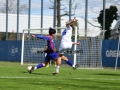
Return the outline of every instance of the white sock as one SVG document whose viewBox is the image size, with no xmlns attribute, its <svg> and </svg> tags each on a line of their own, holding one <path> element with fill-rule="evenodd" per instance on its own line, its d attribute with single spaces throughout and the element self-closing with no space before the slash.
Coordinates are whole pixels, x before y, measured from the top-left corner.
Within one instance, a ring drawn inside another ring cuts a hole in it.
<svg viewBox="0 0 120 90">
<path fill-rule="evenodd" d="M 74 63 L 72 66 L 73 67 L 75 67 Z"/>
<path fill-rule="evenodd" d="M 35 70 L 38 68 L 35 66 L 34 69 Z"/>
<path fill-rule="evenodd" d="M 56 66 L 56 72 L 60 72 L 59 71 L 60 66 Z"/>
</svg>

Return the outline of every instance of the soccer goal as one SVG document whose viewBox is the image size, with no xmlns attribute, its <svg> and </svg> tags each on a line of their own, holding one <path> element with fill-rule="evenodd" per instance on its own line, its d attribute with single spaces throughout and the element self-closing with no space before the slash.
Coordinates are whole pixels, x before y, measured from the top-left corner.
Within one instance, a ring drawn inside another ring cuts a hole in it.
<svg viewBox="0 0 120 90">
<path fill-rule="evenodd" d="M 84 34 L 84 30 L 81 32 L 79 32 L 76 26 L 75 28 L 75 32 L 73 36 L 73 41 L 78 42 L 82 43 L 81 44 L 80 46 L 74 45 L 72 49 L 71 48 L 72 53 L 73 54 L 66 56 L 72 60 L 74 64 L 79 64 L 81 69 L 82 67 L 87 68 L 95 68 L 97 67 L 102 68 L 102 57 L 101 53 L 102 49 L 102 41 L 104 34 L 105 30 L 98 30 L 96 35 L 94 30 L 94 32 L 89 31 L 89 30 L 85 33 Z M 21 65 L 25 64 L 35 64 L 42 63 L 44 61 L 45 55 L 44 50 L 46 46 L 46 41 L 41 39 L 32 38 L 31 35 L 33 34 L 48 35 L 48 29 L 50 28 L 42 28 L 40 29 L 25 29 L 23 30 L 22 41 L 21 59 Z M 56 36 L 54 40 L 55 41 L 56 51 L 58 51 L 60 43 L 61 37 L 61 33 L 56 33 Z M 64 27 L 55 27 L 56 31 L 60 30 L 61 32 L 66 28 Z M 86 37 L 85 35 L 86 33 Z M 69 54 L 68 52 L 67 54 Z"/>
</svg>

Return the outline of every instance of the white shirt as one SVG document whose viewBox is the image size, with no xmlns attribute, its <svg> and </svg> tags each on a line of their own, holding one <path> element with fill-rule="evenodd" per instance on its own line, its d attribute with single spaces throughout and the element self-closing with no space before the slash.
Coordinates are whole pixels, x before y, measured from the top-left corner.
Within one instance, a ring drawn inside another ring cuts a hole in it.
<svg viewBox="0 0 120 90">
<path fill-rule="evenodd" d="M 66 28 L 62 33 L 62 37 L 61 41 L 64 42 L 71 42 L 72 40 L 71 41 L 72 31 L 72 27 L 70 26 Z"/>
</svg>

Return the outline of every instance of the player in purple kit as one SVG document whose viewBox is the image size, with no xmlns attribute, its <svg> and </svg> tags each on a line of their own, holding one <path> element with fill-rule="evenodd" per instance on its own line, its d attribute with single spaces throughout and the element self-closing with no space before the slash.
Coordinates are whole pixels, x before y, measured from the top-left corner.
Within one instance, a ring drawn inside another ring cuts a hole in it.
<svg viewBox="0 0 120 90">
<path fill-rule="evenodd" d="M 36 35 L 32 35 L 32 37 L 37 38 L 43 39 L 47 41 L 47 49 L 45 51 L 47 54 L 45 58 L 44 62 L 39 64 L 34 67 L 32 67 L 29 71 L 29 73 L 31 73 L 35 70 L 46 66 L 47 64 L 47 62 L 48 64 L 50 60 L 57 60 L 58 56 L 58 53 L 55 52 L 55 47 L 53 39 L 56 33 L 56 30 L 51 28 L 49 28 L 49 35 L 48 36 Z"/>
</svg>

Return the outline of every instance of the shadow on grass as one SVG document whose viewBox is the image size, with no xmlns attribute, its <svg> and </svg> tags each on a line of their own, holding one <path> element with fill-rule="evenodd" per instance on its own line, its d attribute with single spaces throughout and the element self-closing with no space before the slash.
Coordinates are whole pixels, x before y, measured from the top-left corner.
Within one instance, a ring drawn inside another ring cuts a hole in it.
<svg viewBox="0 0 120 90">
<path fill-rule="evenodd" d="M 65 81 L 63 82 L 55 80 L 53 81 L 49 81 L 49 82 L 45 80 L 46 81 L 40 82 L 30 82 L 30 84 L 35 85 L 40 85 L 44 87 L 54 87 L 55 89 L 52 90 L 57 90 L 58 89 L 56 87 L 58 87 L 59 90 L 59 87 L 61 87 L 61 90 L 67 90 L 65 89 L 70 90 L 68 89 L 72 90 L 70 89 L 73 88 L 73 90 L 84 90 L 82 89 L 87 90 L 113 90 L 114 86 L 113 88 L 109 86 L 111 85 L 118 86 L 118 83 L 110 82 L 99 81 L 98 79 L 98 81 L 94 80 L 83 80 L 79 82 L 75 81 L 74 82 L 74 78 L 73 80 L 69 82 L 70 81 Z"/>
<path fill-rule="evenodd" d="M 120 74 L 117 74 L 113 73 L 115 74 L 111 73 L 96 73 L 96 75 L 102 75 L 113 76 L 120 76 Z"/>
<path fill-rule="evenodd" d="M 41 73 L 37 72 L 30 73 L 25 71 L 21 72 L 24 73 L 26 73 L 38 75 L 43 75 L 50 76 L 50 74 Z"/>
</svg>

